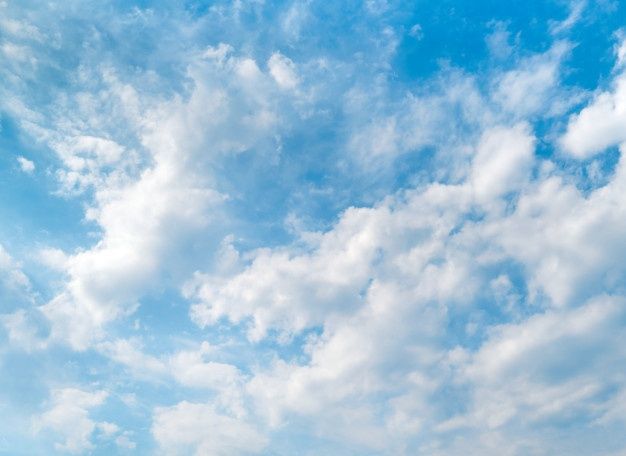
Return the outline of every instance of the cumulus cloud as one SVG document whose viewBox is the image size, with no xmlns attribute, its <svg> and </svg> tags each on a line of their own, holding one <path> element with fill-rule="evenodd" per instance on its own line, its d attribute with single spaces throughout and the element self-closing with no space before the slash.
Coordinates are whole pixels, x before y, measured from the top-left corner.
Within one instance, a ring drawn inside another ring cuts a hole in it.
<svg viewBox="0 0 626 456">
<path fill-rule="evenodd" d="M 268 369 L 259 371 L 249 382 L 246 389 L 257 405 L 257 411 L 276 426 L 291 416 L 317 418 L 314 425 L 322 433 L 381 450 L 390 439 L 408 435 L 423 427 L 427 399 L 438 387 L 436 379 L 430 379 L 425 372 L 437 372 L 447 313 L 476 296 L 487 274 L 471 266 L 476 255 L 473 237 L 450 235 L 471 205 L 471 191 L 467 186 L 433 186 L 422 192 L 415 192 L 370 209 L 352 209 L 346 212 L 332 231 L 322 234 L 310 253 L 260 251 L 243 271 L 228 279 L 199 276 L 192 297 L 202 300 L 192 308 L 192 316 L 202 325 L 214 324 L 223 316 L 235 322 L 251 316 L 249 336 L 252 340 L 269 337 L 268 329 L 273 329 L 290 335 L 309 327 L 323 327 L 322 333 L 309 339 L 304 348 L 309 360 L 303 364 L 278 361 Z M 363 399 L 381 394 L 395 399 L 382 403 Z M 413 321 L 411 326 L 403 326 L 402 321 Z M 380 413 L 390 417 L 386 420 L 379 420 Z"/>
<path fill-rule="evenodd" d="M 492 97 L 507 112 L 518 118 L 526 118 L 537 115 L 541 111 L 554 115 L 562 114 L 575 98 L 572 93 L 564 93 L 559 87 L 560 74 L 562 61 L 569 53 L 571 46 L 567 41 L 557 41 L 547 52 L 540 54 L 535 54 L 521 60 L 516 67 L 495 76 Z"/>
<path fill-rule="evenodd" d="M 281 88 L 292 89 L 298 84 L 298 79 L 294 64 L 291 60 L 278 52 L 277 52 L 272 54 L 268 62 L 270 73 L 276 82 Z"/>
<path fill-rule="evenodd" d="M 107 397 L 107 392 L 102 390 L 91 392 L 73 388 L 64 388 L 52 391 L 49 409 L 34 419 L 33 423 L 36 433 L 45 430 L 51 431 L 62 440 L 54 444 L 57 450 L 76 454 L 83 453 L 93 448 L 92 436 L 97 429 L 107 435 L 115 434 L 119 428 L 112 423 L 94 421 L 90 416 L 90 410 L 103 404 Z"/>
<path fill-rule="evenodd" d="M 555 305 L 569 305 L 604 291 L 621 293 L 624 277 L 619 264 L 625 246 L 619 233 L 622 229 L 622 220 L 625 207 L 621 200 L 624 183 L 624 162 L 622 154 L 613 179 L 607 186 L 597 189 L 586 197 L 575 187 L 555 175 L 538 183 L 521 197 L 514 215 L 494 224 L 492 228 L 497 231 L 501 244 L 510 255 L 525 265 L 529 273 L 530 288 L 547 294 Z"/>
<path fill-rule="evenodd" d="M 277 361 L 255 373 L 245 387 L 259 414 L 275 427 L 296 418 L 314 426 L 320 434 L 375 450 L 389 449 L 388 442 L 416 439 L 431 430 L 436 435 L 480 424 L 481 431 L 464 443 L 492 455 L 503 441 L 516 440 L 512 448 L 524 448 L 523 439 L 507 424 L 559 419 L 570 414 L 590 422 L 609 413 L 609 402 L 596 403 L 614 383 L 597 384 L 582 366 L 568 374 L 570 354 L 558 351 L 562 345 L 576 350 L 596 332 L 613 337 L 621 326 L 621 298 L 593 298 L 606 292 L 621 293 L 626 280 L 620 272 L 622 203 L 618 196 L 624 183 L 622 159 L 608 185 L 585 195 L 573 185 L 550 173 L 533 180 L 535 138 L 527 123 L 488 128 L 478 139 L 466 182 L 455 185 L 434 184 L 389 198 L 372 208 L 350 208 L 329 231 L 306 237 L 306 243 L 292 248 L 262 249 L 237 259 L 234 271 L 213 275 L 198 274 L 187 286 L 188 297 L 196 301 L 191 310 L 192 318 L 202 326 L 219 325 L 225 318 L 234 324 L 248 324 L 248 336 L 253 342 L 277 336 L 281 344 L 310 328 L 321 328 L 321 332 L 309 334 L 302 348 L 308 358 L 299 362 Z M 483 338 L 478 350 L 446 348 L 449 324 L 462 325 L 460 339 Z M 434 399 L 446 389 L 466 398 L 467 414 L 458 416 L 445 411 L 446 403 Z M 518 322 L 494 327 L 484 324 L 480 302 L 493 307 L 495 313 Z M 614 339 L 585 346 L 591 356 L 603 346 L 615 346 Z M 510 268 L 513 274 L 521 274 L 527 284 L 519 288 L 505 272 Z M 458 451 L 434 436 L 431 447 Z M 508 211 L 500 210 L 510 193 L 517 195 Z M 485 218 L 473 219 L 478 204 Z M 501 369 L 511 369 L 511 380 Z M 614 322 L 616 328 L 599 329 Z M 614 350 L 609 356 L 622 356 Z"/>
<path fill-rule="evenodd" d="M 19 262 L 12 257 L 0 243 L 0 284 L 9 289 L 14 290 L 28 290 L 30 287 L 30 281 L 26 275 L 22 270 Z"/>
<path fill-rule="evenodd" d="M 103 236 L 94 247 L 67 257 L 66 269 L 69 279 L 65 290 L 40 309 L 53 324 L 52 339 L 68 341 L 72 346 L 83 349 L 99 337 L 101 328 L 110 321 L 133 312 L 139 300 L 151 282 L 165 272 L 164 267 L 175 258 L 184 259 L 175 249 L 208 230 L 211 220 L 208 214 L 225 200 L 225 196 L 213 189 L 211 176 L 207 167 L 214 157 L 241 152 L 270 138 L 277 118 L 264 94 L 255 90 L 259 84 L 269 83 L 269 77 L 261 73 L 254 61 L 246 58 L 227 57 L 226 47 L 219 48 L 210 55 L 204 56 L 211 61 L 200 63 L 189 70 L 195 81 L 195 87 L 189 100 L 174 99 L 152 106 L 141 121 L 131 116 L 127 118 L 150 155 L 151 164 L 140 172 L 136 170 L 137 157 L 111 140 L 84 136 L 67 139 L 53 145 L 67 166 L 60 176 L 64 185 L 92 185 L 95 189 L 95 202 L 85 215 L 101 227 Z M 215 86 L 221 79 L 234 77 L 238 88 L 226 93 Z M 109 90 L 120 100 L 131 89 L 114 85 Z M 187 135 L 190 123 L 197 125 L 196 135 Z M 240 110 L 248 110 L 249 114 L 239 117 Z"/>
<path fill-rule="evenodd" d="M 258 454 L 262 452 L 267 443 L 267 439 L 252 426 L 244 421 L 235 419 L 227 415 L 219 414 L 211 404 L 192 403 L 184 401 L 174 406 L 158 408 L 155 412 L 152 432 L 161 449 L 168 454 L 221 455 Z"/>
<path fill-rule="evenodd" d="M 472 429 L 473 439 L 462 437 L 448 449 L 450 454 L 461 454 L 467 448 L 487 454 L 499 454 L 503 444 L 507 455 L 530 450 L 544 455 L 557 450 L 553 442 L 544 439 L 540 444 L 524 437 L 533 432 L 533 426 L 554 426 L 555 421 L 573 423 L 579 419 L 594 423 L 618 418 L 613 415 L 615 402 L 620 400 L 624 386 L 622 377 L 614 368 L 624 357 L 624 351 L 605 348 L 619 346 L 623 324 L 623 297 L 600 296 L 575 309 L 556 310 L 536 315 L 518 324 L 506 324 L 493 328 L 487 341 L 474 353 L 454 353 L 453 364 L 458 371 L 457 381 L 470 387 L 469 406 L 465 414 L 456 416 L 441 424 L 439 430 L 444 432 L 454 429 Z M 585 438 L 572 437 L 580 449 L 589 448 Z M 593 374 L 594 370 L 603 372 L 601 378 Z"/>
<path fill-rule="evenodd" d="M 527 182 L 533 161 L 534 145 L 534 139 L 529 130 L 529 125 L 519 124 L 509 129 L 496 127 L 485 132 L 478 146 L 476 155 L 473 160 L 471 180 L 476 197 L 479 201 L 485 201 L 502 196 L 508 192 L 519 191 L 521 186 Z"/>
<path fill-rule="evenodd" d="M 580 111 L 570 114 L 585 92 L 569 79 L 575 44 L 559 39 L 576 25 L 583 27 L 584 2 L 572 2 L 565 22 L 540 21 L 532 27 L 546 40 L 529 44 L 527 29 L 517 30 L 513 22 L 488 22 L 493 32 L 484 40 L 491 55 L 476 62 L 452 45 L 444 60 L 430 60 L 424 47 L 442 31 L 397 2 L 373 1 L 338 7 L 331 2 L 296 1 L 285 4 L 217 1 L 207 8 L 166 5 L 123 10 L 112 17 L 88 5 L 56 6 L 21 17 L 9 6 L 2 28 L 0 104 L 8 126 L 41 150 L 46 172 L 36 173 L 24 156 L 20 166 L 45 188 L 56 178 L 57 191 L 36 202 L 56 220 L 66 216 L 57 204 L 76 214 L 74 231 L 60 235 L 61 227 L 19 227 L 8 239 L 33 237 L 15 258 L 0 247 L 0 297 L 12 306 L 0 317 L 8 343 L 0 348 L 1 365 L 38 373 L 24 388 L 88 379 L 93 388 L 54 388 L 33 423 L 37 439 L 61 452 L 124 451 L 209 455 L 285 453 L 346 454 L 620 454 L 625 419 L 624 342 L 626 148 L 621 134 L 625 45 L 619 42 L 609 83 L 594 92 Z M 616 145 L 615 155 L 588 160 Z M 584 162 L 563 157 L 555 147 Z M 339 41 L 336 29 L 350 36 Z"/>
<path fill-rule="evenodd" d="M 17 159 L 21 170 L 26 173 L 29 174 L 33 173 L 35 169 L 35 165 L 34 162 L 25 158 L 20 156 Z"/>
<path fill-rule="evenodd" d="M 9 341 L 15 346 L 29 351 L 47 348 L 47 342 L 44 335 L 34 319 L 35 315 L 23 309 L 18 309 L 12 313 L 0 315 L 0 322 L 4 327 L 7 333 Z"/>
<path fill-rule="evenodd" d="M 584 159 L 591 157 L 610 147 L 626 141 L 626 137 L 623 126 L 626 121 L 626 74 L 620 71 L 613 81 L 611 90 L 601 91 L 595 95 L 592 101 L 581 111 L 570 118 L 565 132 L 560 141 L 564 150 L 575 158 Z M 620 57 L 618 47 L 618 62 Z"/>
</svg>

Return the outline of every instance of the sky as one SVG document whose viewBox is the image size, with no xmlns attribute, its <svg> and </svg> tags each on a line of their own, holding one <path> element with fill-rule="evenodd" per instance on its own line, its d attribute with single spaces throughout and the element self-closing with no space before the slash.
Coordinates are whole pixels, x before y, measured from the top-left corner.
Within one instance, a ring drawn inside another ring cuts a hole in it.
<svg viewBox="0 0 626 456">
<path fill-rule="evenodd" d="M 626 2 L 615 0 L 403 0 L 133 0 L 0 0 L 0 455 L 388 455 L 427 456 L 626 455 Z"/>
</svg>

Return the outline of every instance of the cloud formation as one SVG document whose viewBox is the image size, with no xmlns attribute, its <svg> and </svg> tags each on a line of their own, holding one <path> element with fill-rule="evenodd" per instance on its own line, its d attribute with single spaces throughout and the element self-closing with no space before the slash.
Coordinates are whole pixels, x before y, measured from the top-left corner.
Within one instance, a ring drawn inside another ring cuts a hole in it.
<svg viewBox="0 0 626 456">
<path fill-rule="evenodd" d="M 10 221 L 0 229 L 0 411 L 14 421 L 0 425 L 0 452 L 55 454 L 385 454 L 427 455 L 622 454 L 626 379 L 618 367 L 624 364 L 626 216 L 626 116 L 626 42 L 617 22 L 622 5 L 536 2 L 541 8 L 435 3 L 421 7 L 396 1 L 339 2 L 295 1 L 273 4 L 260 1 L 128 4 L 83 2 L 48 4 L 0 2 L 0 150 L 0 218 Z M 588 57 L 604 51 L 593 65 Z"/>
</svg>

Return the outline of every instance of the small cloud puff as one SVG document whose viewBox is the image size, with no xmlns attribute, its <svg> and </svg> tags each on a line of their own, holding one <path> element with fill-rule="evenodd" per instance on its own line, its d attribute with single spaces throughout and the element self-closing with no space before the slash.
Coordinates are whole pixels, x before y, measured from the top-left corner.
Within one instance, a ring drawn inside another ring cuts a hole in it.
<svg viewBox="0 0 626 456">
<path fill-rule="evenodd" d="M 296 87 L 298 83 L 298 77 L 296 72 L 294 63 L 288 58 L 276 51 L 270 58 L 268 62 L 268 65 L 271 75 L 279 86 L 284 89 L 292 89 Z"/>
<path fill-rule="evenodd" d="M 22 156 L 18 156 L 17 160 L 22 171 L 28 174 L 32 174 L 33 173 L 35 169 L 35 165 L 33 161 L 29 160 Z"/>
</svg>

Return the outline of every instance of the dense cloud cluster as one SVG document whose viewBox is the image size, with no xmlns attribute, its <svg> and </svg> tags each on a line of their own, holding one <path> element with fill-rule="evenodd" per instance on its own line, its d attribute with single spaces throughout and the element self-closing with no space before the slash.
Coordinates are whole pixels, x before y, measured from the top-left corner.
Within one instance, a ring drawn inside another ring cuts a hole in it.
<svg viewBox="0 0 626 456">
<path fill-rule="evenodd" d="M 419 76 L 402 67 L 403 56 L 437 30 L 427 22 L 411 22 L 416 4 L 381 0 L 330 5 L 312 1 L 277 2 L 248 1 L 130 6 L 116 2 L 25 3 L 0 2 L 0 134 L 12 140 L 11 172 L 42 190 L 20 209 L 34 219 L 56 200 L 71 208 L 75 220 L 65 220 L 63 227 L 23 228 L 22 237 L 0 228 L 0 370 L 16 379 L 0 381 L 0 415 L 13 417 L 0 431 L 0 452 L 43 454 L 334 454 L 513 455 L 542 454 L 619 455 L 626 451 L 626 374 L 626 268 L 626 41 L 619 30 L 610 30 L 610 63 L 591 89 L 570 78 L 578 44 L 570 30 L 604 20 L 617 6 L 570 2 L 559 17 L 542 17 L 543 42 L 524 42 L 531 31 L 494 19 L 480 23 L 485 54 L 465 66 L 451 58 Z"/>
</svg>

